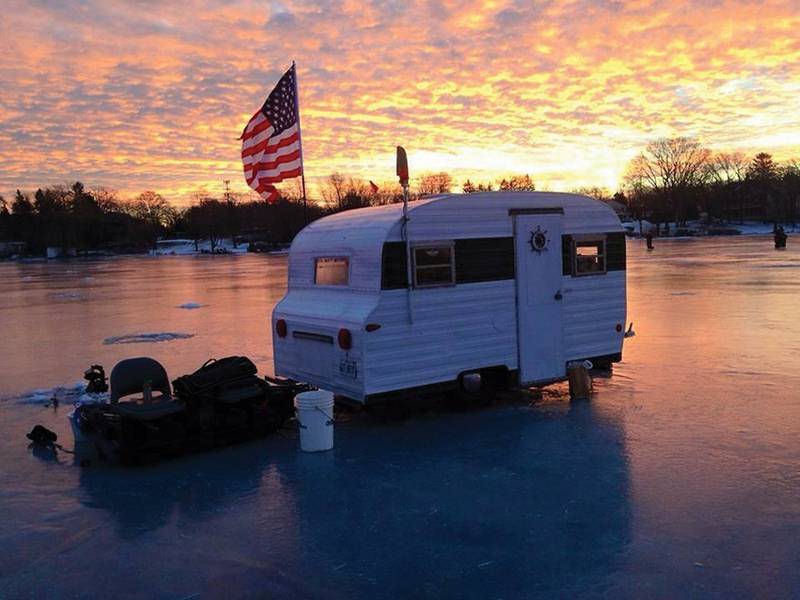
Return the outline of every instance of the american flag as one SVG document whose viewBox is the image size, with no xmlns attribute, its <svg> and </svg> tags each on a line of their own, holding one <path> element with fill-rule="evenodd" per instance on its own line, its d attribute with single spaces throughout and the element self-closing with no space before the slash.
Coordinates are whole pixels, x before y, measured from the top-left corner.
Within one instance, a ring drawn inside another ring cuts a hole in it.
<svg viewBox="0 0 800 600">
<path fill-rule="evenodd" d="M 255 113 L 246 126 L 242 135 L 242 157 L 245 178 L 249 186 L 258 193 L 266 202 L 276 202 L 280 196 L 273 184 L 290 178 L 302 176 L 303 169 L 295 68 L 294 63 L 291 68 L 283 75 L 261 108 Z"/>
</svg>

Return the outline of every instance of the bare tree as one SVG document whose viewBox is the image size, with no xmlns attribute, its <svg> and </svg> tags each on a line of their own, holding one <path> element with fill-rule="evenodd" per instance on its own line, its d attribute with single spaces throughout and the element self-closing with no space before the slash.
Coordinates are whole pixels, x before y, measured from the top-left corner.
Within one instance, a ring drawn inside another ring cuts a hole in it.
<svg viewBox="0 0 800 600">
<path fill-rule="evenodd" d="M 130 213 L 134 216 L 150 223 L 157 228 L 164 227 L 168 228 L 173 225 L 177 216 L 176 210 L 159 194 L 153 191 L 145 191 L 137 196 L 129 206 Z"/>
<path fill-rule="evenodd" d="M 535 191 L 535 185 L 532 179 L 529 175 L 525 174 L 526 175 L 514 175 L 508 178 L 509 179 L 504 178 L 499 181 L 499 189 L 502 191 Z"/>
<path fill-rule="evenodd" d="M 441 194 L 450 192 L 453 185 L 452 177 L 446 172 L 433 173 L 423 174 L 420 178 L 418 185 L 418 192 L 420 196 Z"/>
<path fill-rule="evenodd" d="M 492 183 L 481 183 L 475 184 L 468 179 L 464 183 L 462 186 L 463 193 L 467 194 L 479 192 L 493 191 L 494 187 Z"/>
<path fill-rule="evenodd" d="M 748 160 L 744 153 L 738 152 L 718 152 L 712 154 L 705 166 L 706 177 L 708 181 L 724 184 L 738 183 L 744 180 L 747 174 Z"/>
<path fill-rule="evenodd" d="M 701 146 L 695 139 L 684 137 L 657 139 L 648 144 L 643 152 L 632 160 L 628 167 L 626 178 L 630 181 L 636 180 L 641 185 L 652 190 L 664 200 L 667 210 L 672 213 L 676 222 L 685 222 L 685 199 L 680 196 L 685 195 L 690 187 L 702 183 L 706 172 L 705 168 L 711 151 Z"/>
<path fill-rule="evenodd" d="M 334 211 L 339 211 L 368 206 L 372 205 L 370 187 L 365 181 L 351 177 L 346 177 L 340 173 L 333 173 L 327 177 L 321 186 L 321 191 L 324 202 L 328 209 Z"/>
<path fill-rule="evenodd" d="M 334 172 L 327 177 L 321 185 L 321 193 L 325 204 L 331 209 L 338 209 L 342 208 L 344 196 L 346 192 L 346 178 L 342 173 Z"/>
<path fill-rule="evenodd" d="M 606 202 L 607 202 L 613 198 L 610 192 L 607 188 L 598 186 L 589 186 L 585 187 L 575 188 L 574 193 L 580 194 Z"/>
<path fill-rule="evenodd" d="M 120 210 L 119 199 L 116 190 L 105 187 L 96 187 L 91 189 L 91 194 L 94 198 L 96 203 L 105 213 L 116 212 Z"/>
<path fill-rule="evenodd" d="M 744 153 L 738 152 L 718 152 L 711 155 L 704 168 L 706 181 L 709 185 L 709 190 L 712 196 L 716 196 L 720 205 L 724 207 L 723 218 L 730 219 L 731 215 L 731 200 L 738 198 L 739 202 L 739 221 L 743 222 L 745 206 L 744 200 L 745 196 L 742 189 L 742 182 L 747 178 L 748 160 Z"/>
<path fill-rule="evenodd" d="M 200 191 L 197 203 L 188 208 L 184 213 L 184 217 L 188 231 L 194 241 L 196 251 L 199 247 L 199 241 L 204 238 L 209 240 L 211 252 L 214 252 L 223 231 L 223 227 L 228 210 L 227 204 L 215 199 L 202 196 Z"/>
<path fill-rule="evenodd" d="M 385 182 L 379 182 L 377 191 L 370 190 L 370 201 L 371 205 L 377 206 L 403 202 L 403 191 L 397 180 L 393 181 Z"/>
</svg>

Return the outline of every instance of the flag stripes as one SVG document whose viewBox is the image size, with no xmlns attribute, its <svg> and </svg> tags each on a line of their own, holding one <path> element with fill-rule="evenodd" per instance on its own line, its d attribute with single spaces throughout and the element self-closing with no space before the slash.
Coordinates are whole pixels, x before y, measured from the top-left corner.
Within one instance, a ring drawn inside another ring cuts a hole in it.
<svg viewBox="0 0 800 600">
<path fill-rule="evenodd" d="M 303 175 L 303 167 L 299 126 L 299 115 L 296 96 L 295 69 L 294 64 L 283 76 L 271 93 L 260 110 L 253 115 L 242 133 L 242 150 L 241 154 L 245 178 L 249 186 L 258 193 L 267 202 L 276 202 L 280 194 L 272 184 Z"/>
</svg>

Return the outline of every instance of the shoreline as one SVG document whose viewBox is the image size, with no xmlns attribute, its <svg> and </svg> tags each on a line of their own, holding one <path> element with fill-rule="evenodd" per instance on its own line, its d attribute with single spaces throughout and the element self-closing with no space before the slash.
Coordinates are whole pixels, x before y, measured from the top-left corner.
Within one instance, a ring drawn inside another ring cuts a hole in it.
<svg viewBox="0 0 800 600">
<path fill-rule="evenodd" d="M 212 253 L 207 241 L 201 242 L 201 250 L 195 250 L 185 245 L 169 249 L 152 249 L 145 252 L 117 253 L 105 253 L 94 251 L 82 255 L 51 258 L 44 256 L 14 256 L 0 259 L 0 263 L 5 262 L 20 262 L 24 263 L 39 262 L 71 262 L 76 260 L 145 257 L 149 258 L 170 257 L 237 256 L 241 255 L 260 254 L 271 256 L 287 256 L 289 251 L 289 245 L 281 249 L 251 252 L 246 249 L 245 245 L 241 244 L 239 248 L 233 248 L 230 240 L 226 240 Z M 772 225 L 759 223 L 746 223 L 742 225 L 730 226 L 729 229 L 737 229 L 738 233 L 715 234 L 711 233 L 699 233 L 695 235 L 676 235 L 654 236 L 654 240 L 662 242 L 673 240 L 695 240 L 768 236 L 773 236 Z M 645 237 L 637 231 L 626 231 L 626 239 L 644 241 Z M 785 226 L 786 233 L 790 235 L 800 234 L 800 226 Z M 647 228 L 653 225 L 645 222 Z M 635 222 L 637 230 L 639 222 Z M 671 223 L 671 229 L 676 227 Z"/>
</svg>

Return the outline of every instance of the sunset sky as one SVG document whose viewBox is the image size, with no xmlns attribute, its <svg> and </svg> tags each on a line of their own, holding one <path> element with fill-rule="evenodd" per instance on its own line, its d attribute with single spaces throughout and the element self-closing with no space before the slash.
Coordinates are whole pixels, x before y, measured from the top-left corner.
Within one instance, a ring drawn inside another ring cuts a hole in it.
<svg viewBox="0 0 800 600">
<path fill-rule="evenodd" d="M 380 182 L 392 179 L 396 143 L 407 147 L 412 175 L 445 169 L 457 180 L 489 181 L 513 173 L 530 173 L 540 189 L 566 190 L 593 184 L 615 189 L 629 160 L 651 139 L 672 135 L 693 135 L 712 148 L 771 152 L 778 159 L 800 156 L 800 5 L 797 0 L 763 2 L 554 0 L 546 2 L 447 0 L 413 1 L 258 2 L 221 0 L 175 2 L 102 0 L 5 0 L 0 22 L 0 192 L 7 197 L 18 187 L 24 190 L 79 179 L 89 186 L 113 187 L 124 197 L 150 188 L 183 205 L 200 187 L 217 194 L 226 178 L 234 191 L 247 191 L 241 168 L 239 133 L 292 60 L 297 60 L 305 163 L 310 185 L 336 170 Z"/>
</svg>

